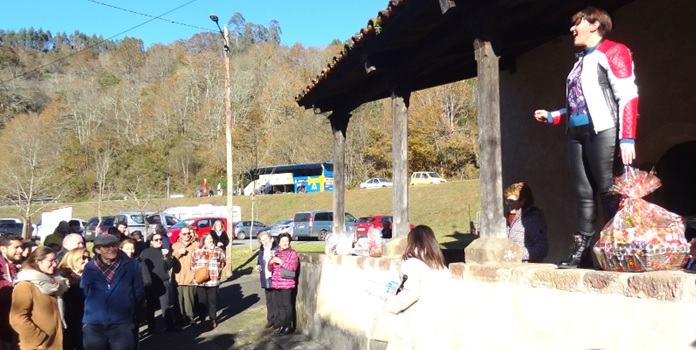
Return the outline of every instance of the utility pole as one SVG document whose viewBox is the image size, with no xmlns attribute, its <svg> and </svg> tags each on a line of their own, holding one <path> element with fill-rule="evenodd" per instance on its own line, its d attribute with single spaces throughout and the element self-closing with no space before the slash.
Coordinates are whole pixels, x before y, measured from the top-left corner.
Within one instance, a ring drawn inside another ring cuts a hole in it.
<svg viewBox="0 0 696 350">
<path fill-rule="evenodd" d="M 233 226 L 234 222 L 233 207 L 233 192 L 234 188 L 233 181 L 233 155 L 232 151 L 231 98 L 230 75 L 230 64 L 228 56 L 229 52 L 229 33 L 228 26 L 224 24 L 224 31 L 220 28 L 217 15 L 211 13 L 210 19 L 215 22 L 223 37 L 224 43 L 225 83 L 226 133 L 226 173 L 227 187 L 226 191 L 227 197 L 227 224 L 226 231 L 231 237 L 233 234 Z M 231 262 L 231 249 L 232 245 L 230 244 L 227 249 L 226 255 L 227 259 L 227 265 L 231 274 L 232 269 Z"/>
</svg>

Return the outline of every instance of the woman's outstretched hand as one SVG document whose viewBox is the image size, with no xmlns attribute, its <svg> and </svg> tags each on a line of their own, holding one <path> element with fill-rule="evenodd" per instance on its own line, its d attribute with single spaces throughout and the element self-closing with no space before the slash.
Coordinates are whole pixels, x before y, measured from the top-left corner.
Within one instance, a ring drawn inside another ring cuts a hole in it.
<svg viewBox="0 0 696 350">
<path fill-rule="evenodd" d="M 537 121 L 546 123 L 548 121 L 547 117 L 548 113 L 548 111 L 544 110 L 536 110 L 534 113 L 534 117 Z"/>
</svg>

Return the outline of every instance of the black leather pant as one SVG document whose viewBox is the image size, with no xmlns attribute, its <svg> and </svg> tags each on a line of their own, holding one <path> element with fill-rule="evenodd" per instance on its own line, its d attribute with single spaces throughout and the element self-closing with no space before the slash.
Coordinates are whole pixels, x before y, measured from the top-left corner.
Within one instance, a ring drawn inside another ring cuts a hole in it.
<svg viewBox="0 0 696 350">
<path fill-rule="evenodd" d="M 568 145 L 568 153 L 570 169 L 570 177 L 578 199 L 577 210 L 577 220 L 576 233 L 588 236 L 594 235 L 597 216 L 597 206 L 594 198 L 598 195 L 602 206 L 602 224 L 608 222 L 614 215 L 618 209 L 619 197 L 612 192 L 613 178 L 619 174 L 622 165 L 618 155 L 618 136 L 616 128 L 612 128 L 595 135 L 592 130 L 578 134 L 571 133 Z"/>
</svg>

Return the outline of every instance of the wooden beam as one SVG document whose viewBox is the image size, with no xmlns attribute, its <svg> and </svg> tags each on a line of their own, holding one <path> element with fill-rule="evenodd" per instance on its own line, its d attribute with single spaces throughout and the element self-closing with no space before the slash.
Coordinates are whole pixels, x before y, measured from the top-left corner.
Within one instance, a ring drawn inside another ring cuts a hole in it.
<svg viewBox="0 0 696 350">
<path fill-rule="evenodd" d="M 332 129 L 334 143 L 333 150 L 333 164 L 334 178 L 333 201 L 332 205 L 333 209 L 333 232 L 337 234 L 342 234 L 346 233 L 345 222 L 345 145 L 347 126 L 351 115 L 348 113 L 338 113 L 334 112 L 329 117 Z"/>
<path fill-rule="evenodd" d="M 393 185 L 393 191 L 392 206 L 393 214 L 392 237 L 406 237 L 409 231 L 408 204 L 408 188 L 409 184 L 408 169 L 408 110 L 410 95 L 410 91 L 400 90 L 397 85 L 393 85 L 391 100 L 393 124 L 392 137 Z"/>
<path fill-rule="evenodd" d="M 480 146 L 480 157 L 481 215 L 481 235 L 488 237 L 507 237 L 503 207 L 500 115 L 499 73 L 498 58 L 493 50 L 490 42 L 476 39 L 474 43 L 475 55 L 478 66 L 478 119 Z"/>
</svg>

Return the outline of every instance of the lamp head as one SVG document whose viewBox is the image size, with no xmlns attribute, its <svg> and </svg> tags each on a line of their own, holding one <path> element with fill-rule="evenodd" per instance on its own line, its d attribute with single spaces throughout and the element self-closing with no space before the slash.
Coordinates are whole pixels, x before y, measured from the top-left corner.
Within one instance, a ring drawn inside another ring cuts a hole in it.
<svg viewBox="0 0 696 350">
<path fill-rule="evenodd" d="M 218 20 L 218 16 L 214 14 L 210 14 L 209 17 L 211 20 L 217 24 L 219 19 Z"/>
</svg>

